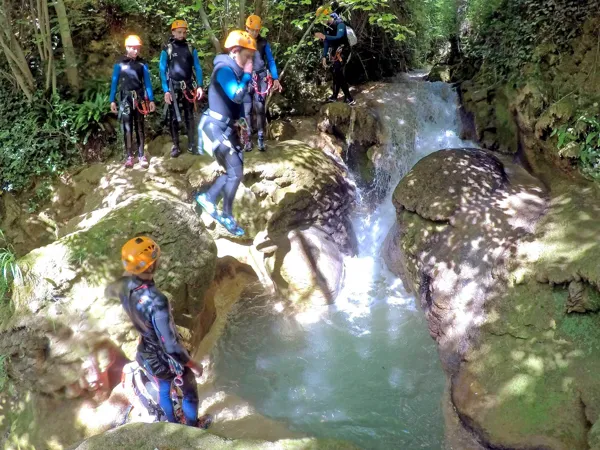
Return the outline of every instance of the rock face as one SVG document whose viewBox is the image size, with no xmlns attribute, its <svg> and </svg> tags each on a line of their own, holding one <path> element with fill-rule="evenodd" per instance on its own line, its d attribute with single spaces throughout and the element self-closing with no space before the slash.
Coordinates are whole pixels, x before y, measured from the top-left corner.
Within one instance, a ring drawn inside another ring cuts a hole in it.
<svg viewBox="0 0 600 450">
<path fill-rule="evenodd" d="M 600 366 L 600 319 L 597 313 L 600 281 L 597 263 L 600 254 L 599 195 L 593 186 L 556 182 L 550 192 L 536 179 L 507 160 L 478 149 L 444 150 L 423 159 L 401 183 L 393 195 L 399 224 L 388 236 L 385 253 L 390 269 L 399 274 L 417 295 L 428 319 L 431 334 L 439 345 L 441 357 L 450 380 L 450 398 L 463 426 L 474 433 L 484 448 L 557 449 L 587 449 L 597 444 L 596 425 L 600 417 L 600 382 L 593 375 Z"/>
<path fill-rule="evenodd" d="M 311 227 L 304 229 L 298 229 L 291 231 L 285 235 L 264 241 L 256 244 L 257 250 L 264 252 L 265 266 L 279 293 L 296 304 L 310 302 L 310 304 L 332 304 L 342 286 L 344 269 L 343 256 L 336 244 L 325 231 L 316 227 Z"/>
<path fill-rule="evenodd" d="M 68 235 L 48 246 L 34 250 L 20 261 L 26 268 L 27 283 L 12 294 L 17 309 L 11 319 L 5 322 L 0 335 L 0 354 L 10 356 L 10 376 L 25 387 L 50 394 L 55 394 L 78 382 L 84 374 L 84 363 L 101 346 L 105 344 L 122 349 L 129 358 L 133 358 L 137 336 L 117 299 L 106 299 L 104 292 L 105 286 L 122 275 L 120 248 L 130 237 L 142 234 L 151 236 L 162 246 L 162 265 L 157 274 L 157 283 L 171 300 L 177 324 L 185 324 L 203 309 L 204 295 L 213 278 L 216 259 L 216 247 L 200 220 L 186 203 L 141 194 L 129 198 L 90 227 Z"/>
<path fill-rule="evenodd" d="M 72 450 L 97 450 L 114 449 L 153 450 L 157 448 L 165 448 L 187 450 L 220 450 L 231 449 L 260 450 L 359 450 L 355 446 L 343 442 L 331 440 L 322 440 L 309 438 L 290 440 L 282 440 L 274 442 L 249 440 L 227 440 L 209 433 L 200 429 L 165 423 L 157 423 L 155 424 L 130 424 L 91 438 L 80 444 L 69 449 Z"/>
</svg>

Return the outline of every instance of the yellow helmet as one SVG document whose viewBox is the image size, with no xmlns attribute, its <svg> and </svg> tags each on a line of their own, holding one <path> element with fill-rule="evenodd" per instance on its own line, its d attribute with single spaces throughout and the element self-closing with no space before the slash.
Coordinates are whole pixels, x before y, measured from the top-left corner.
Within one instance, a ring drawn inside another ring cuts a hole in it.
<svg viewBox="0 0 600 450">
<path fill-rule="evenodd" d="M 184 20 L 176 20 L 172 23 L 171 30 L 174 30 L 178 28 L 183 28 L 188 29 L 188 23 Z"/>
<path fill-rule="evenodd" d="M 262 26 L 262 22 L 261 18 L 257 15 L 252 14 L 248 17 L 246 21 L 246 27 L 252 30 L 256 30 L 256 31 L 260 30 Z"/>
<path fill-rule="evenodd" d="M 316 13 L 317 17 L 320 17 L 326 15 L 330 15 L 332 12 L 331 8 L 328 6 L 322 6 L 318 8 Z"/>
<path fill-rule="evenodd" d="M 128 47 L 142 46 L 142 41 L 140 37 L 136 35 L 130 35 L 126 38 L 125 42 L 125 46 Z"/>
<path fill-rule="evenodd" d="M 239 30 L 235 30 L 230 32 L 226 40 L 224 45 L 225 49 L 229 50 L 235 47 L 241 47 L 252 50 L 256 51 L 256 42 L 254 38 L 250 34 L 245 31 Z"/>
<path fill-rule="evenodd" d="M 148 270 L 160 256 L 160 248 L 157 243 L 148 237 L 141 236 L 132 239 L 125 243 L 121 251 L 121 255 L 123 266 L 126 271 L 138 275 Z"/>
</svg>

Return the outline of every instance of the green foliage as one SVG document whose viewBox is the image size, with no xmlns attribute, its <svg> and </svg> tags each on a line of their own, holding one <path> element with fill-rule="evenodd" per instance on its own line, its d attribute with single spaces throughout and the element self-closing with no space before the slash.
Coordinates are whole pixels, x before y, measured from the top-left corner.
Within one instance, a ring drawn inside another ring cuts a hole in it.
<svg viewBox="0 0 600 450">
<path fill-rule="evenodd" d="M 596 116 L 587 113 L 579 116 L 574 123 L 569 124 L 565 124 L 553 130 L 551 137 L 556 136 L 558 148 L 563 156 L 578 158 L 579 160 L 582 173 L 588 177 L 596 180 L 600 180 L 600 122 Z"/>
<path fill-rule="evenodd" d="M 53 175 L 59 173 L 71 164 L 77 161 L 77 150 L 73 144 L 73 136 L 69 135 L 69 129 L 67 125 L 67 119 L 72 112 L 71 107 L 56 109 L 39 94 L 32 105 L 27 104 L 23 97 L 5 87 L 0 89 L 0 168 L 0 189 L 8 191 L 18 191 L 29 187 L 33 182 L 35 177 Z"/>
<path fill-rule="evenodd" d="M 24 280 L 23 274 L 17 260 L 17 256 L 13 248 L 6 240 L 1 229 L 0 232 L 0 304 L 5 305 L 10 302 L 10 295 L 12 290 L 13 284 L 22 285 Z"/>
<path fill-rule="evenodd" d="M 582 22 L 586 19 L 590 11 L 598 8 L 598 0 L 549 0 L 541 4 L 536 0 L 475 0 L 470 2 L 467 16 L 470 20 L 470 33 L 465 40 L 465 52 L 466 56 L 483 62 L 483 69 L 492 83 L 502 79 L 518 79 L 527 63 L 535 61 L 535 48 L 543 44 L 554 44 L 559 51 L 568 51 L 569 43 L 578 31 Z"/>
<path fill-rule="evenodd" d="M 0 392 L 3 392 L 7 385 L 8 381 L 8 372 L 7 367 L 9 360 L 8 356 L 4 355 L 0 355 Z"/>
</svg>

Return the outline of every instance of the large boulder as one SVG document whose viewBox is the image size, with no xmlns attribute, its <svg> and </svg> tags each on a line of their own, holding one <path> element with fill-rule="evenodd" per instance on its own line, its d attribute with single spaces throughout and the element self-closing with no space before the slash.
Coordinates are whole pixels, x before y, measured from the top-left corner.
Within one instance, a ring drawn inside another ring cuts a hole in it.
<svg viewBox="0 0 600 450">
<path fill-rule="evenodd" d="M 222 438 L 197 428 L 165 423 L 157 423 L 153 424 L 130 424 L 91 438 L 80 444 L 70 448 L 70 450 L 94 450 L 117 449 L 140 450 L 170 449 L 187 450 L 226 450 L 230 449 L 261 450 L 359 450 L 354 445 L 340 441 L 310 438 L 298 439 L 287 439 L 274 442 L 247 439 L 229 440 Z"/>
<path fill-rule="evenodd" d="M 271 279 L 282 296 L 299 306 L 306 305 L 323 305 L 333 303 L 343 283 L 344 265 L 343 256 L 336 244 L 326 232 L 316 227 L 310 227 L 305 229 L 295 229 L 286 234 L 272 238 L 268 238 L 261 242 L 255 242 L 256 248 L 264 254 L 264 264 Z"/>
<path fill-rule="evenodd" d="M 588 430 L 600 417 L 600 384 L 593 375 L 600 366 L 600 323 L 596 313 L 600 277 L 593 261 L 600 257 L 597 194 L 580 186 L 571 190 L 555 184 L 550 195 L 542 183 L 506 159 L 475 149 L 440 151 L 422 160 L 400 184 L 394 194 L 398 224 L 387 240 L 386 256 L 392 270 L 406 279 L 408 285 L 418 296 L 450 380 L 450 398 L 462 424 L 487 448 L 588 449 Z"/>
<path fill-rule="evenodd" d="M 318 125 L 319 130 L 342 138 L 346 143 L 350 151 L 355 150 L 355 151 L 366 152 L 368 148 L 381 142 L 381 129 L 379 120 L 375 111 L 367 107 L 362 106 L 352 107 L 344 103 L 335 102 L 323 106 L 319 112 Z"/>
<path fill-rule="evenodd" d="M 187 204 L 157 196 L 140 194 L 131 197 L 109 212 L 100 220 L 87 228 L 68 235 L 50 245 L 34 250 L 19 261 L 25 272 L 26 283 L 14 290 L 12 298 L 15 310 L 11 317 L 2 317 L 3 325 L 0 336 L 0 354 L 10 356 L 10 377 L 27 388 L 50 394 L 55 394 L 77 383 L 83 375 L 86 361 L 99 347 L 108 344 L 123 350 L 130 359 L 134 356 L 137 336 L 117 299 L 105 298 L 104 293 L 105 286 L 119 277 L 123 271 L 120 259 L 120 248 L 131 237 L 142 234 L 152 236 L 162 247 L 162 264 L 156 278 L 157 284 L 170 299 L 177 322 L 193 329 L 193 320 L 201 311 L 204 304 L 204 295 L 212 280 L 216 261 L 216 246 L 197 216 Z"/>
</svg>

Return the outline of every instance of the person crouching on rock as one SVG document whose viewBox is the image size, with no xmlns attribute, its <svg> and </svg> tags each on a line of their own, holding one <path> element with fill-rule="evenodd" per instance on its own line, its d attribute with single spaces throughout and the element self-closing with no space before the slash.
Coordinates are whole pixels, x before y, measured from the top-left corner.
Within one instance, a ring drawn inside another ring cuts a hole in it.
<svg viewBox="0 0 600 450">
<path fill-rule="evenodd" d="M 186 425 L 198 426 L 198 394 L 194 373 L 201 377 L 203 370 L 202 365 L 194 361 L 180 341 L 180 337 L 176 331 L 168 299 L 154 284 L 154 275 L 159 266 L 160 250 L 158 244 L 148 237 L 139 236 L 130 240 L 122 247 L 121 256 L 125 272 L 124 276 L 106 289 L 106 296 L 119 298 L 123 307 L 140 335 L 136 358 L 137 362 L 156 378 L 159 388 L 159 403 L 169 422 L 177 423 L 170 394 L 173 381 L 180 385 L 183 395 L 182 407 Z"/>
<path fill-rule="evenodd" d="M 156 110 L 149 70 L 145 61 L 139 57 L 142 42 L 139 36 L 131 35 L 126 38 L 125 45 L 127 54 L 114 65 L 110 95 L 111 111 L 119 114 L 124 136 L 125 149 L 127 156 L 125 167 L 131 169 L 134 165 L 134 147 L 133 136 L 135 131 L 138 150 L 138 160 L 142 168 L 147 168 L 149 164 L 147 158 L 144 154 L 145 139 L 144 130 L 144 116 Z M 118 86 L 120 89 L 120 100 L 118 108 L 115 99 Z"/>
<path fill-rule="evenodd" d="M 230 33 L 224 45 L 229 54 L 219 55 L 215 58 L 208 95 L 209 107 L 203 115 L 199 124 L 199 154 L 202 146 L 204 151 L 215 157 L 219 164 L 225 169 L 226 173 L 218 177 L 208 191 L 197 196 L 196 200 L 203 209 L 235 236 L 243 236 L 244 230 L 237 225 L 232 215 L 233 201 L 243 175 L 243 145 L 240 137 L 241 133 L 248 139 L 248 128 L 243 116 L 243 101 L 248 91 L 248 84 L 252 77 L 254 51 L 256 51 L 256 41 L 246 31 L 236 30 Z M 216 201 L 223 192 L 223 212 L 220 216 L 216 207 Z"/>
</svg>

